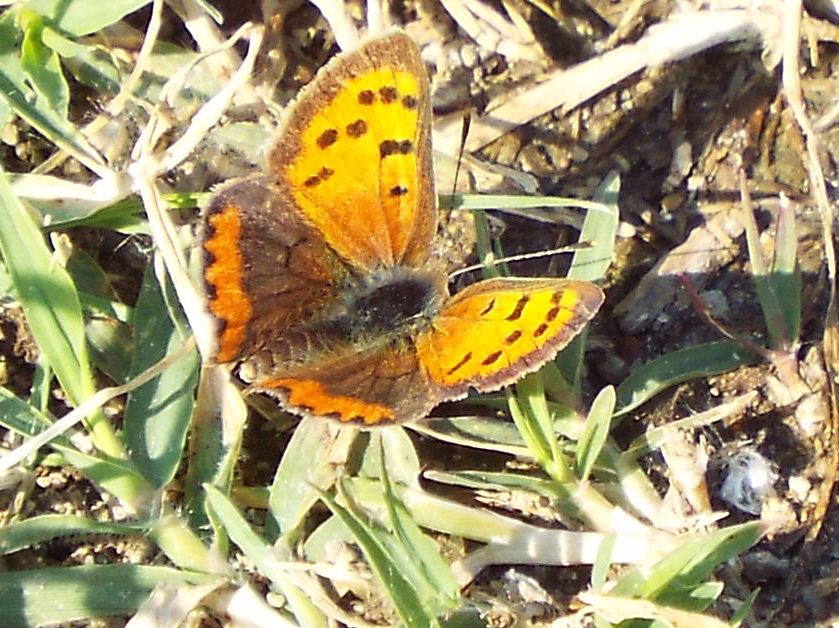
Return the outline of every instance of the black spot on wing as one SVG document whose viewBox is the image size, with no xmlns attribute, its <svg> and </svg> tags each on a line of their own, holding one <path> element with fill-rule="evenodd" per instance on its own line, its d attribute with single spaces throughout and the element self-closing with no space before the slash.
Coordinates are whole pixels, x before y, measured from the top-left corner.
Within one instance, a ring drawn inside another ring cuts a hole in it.
<svg viewBox="0 0 839 628">
<path fill-rule="evenodd" d="M 328 129 L 321 133 L 321 134 L 316 141 L 319 148 L 323 150 L 334 144 L 338 138 L 338 131 L 335 129 Z"/>
<path fill-rule="evenodd" d="M 363 119 L 359 119 L 349 124 L 346 128 L 346 132 L 348 136 L 354 138 L 358 138 L 366 134 L 368 130 L 367 123 Z"/>
</svg>

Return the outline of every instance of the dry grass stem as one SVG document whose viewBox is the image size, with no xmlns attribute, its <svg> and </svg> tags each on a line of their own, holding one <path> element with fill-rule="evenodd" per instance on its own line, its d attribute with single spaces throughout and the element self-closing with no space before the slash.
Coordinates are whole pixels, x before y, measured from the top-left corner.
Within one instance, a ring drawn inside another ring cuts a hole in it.
<svg viewBox="0 0 839 628">
<path fill-rule="evenodd" d="M 502 95 L 489 103 L 483 115 L 474 118 L 466 147 L 470 151 L 478 150 L 522 124 L 557 108 L 571 109 L 640 70 L 679 60 L 725 42 L 752 41 L 770 43 L 777 41 L 773 34 L 780 31 L 780 16 L 777 3 L 770 1 L 757 8 L 691 11 L 680 14 L 650 28 L 637 43 L 626 45 L 572 67 L 552 72 L 544 81 L 523 90 Z M 438 125 L 437 129 L 441 137 L 436 149 L 449 154 L 456 154 L 461 136 L 455 119 L 444 125 Z"/>
</svg>

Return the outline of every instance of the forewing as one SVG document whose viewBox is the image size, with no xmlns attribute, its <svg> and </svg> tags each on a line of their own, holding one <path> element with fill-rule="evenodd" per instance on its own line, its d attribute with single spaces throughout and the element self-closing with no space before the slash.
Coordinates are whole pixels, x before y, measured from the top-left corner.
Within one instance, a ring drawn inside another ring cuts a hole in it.
<svg viewBox="0 0 839 628">
<path fill-rule="evenodd" d="M 498 389 L 519 379 L 523 374 L 534 371 L 551 359 L 577 335 L 598 310 L 604 298 L 601 289 L 592 283 L 567 279 L 534 279 L 506 278 L 482 281 L 467 288 L 450 299 L 443 307 L 429 329 L 419 335 L 417 345 L 419 359 L 438 395 L 440 401 L 460 397 L 471 388 L 484 392 Z"/>
<path fill-rule="evenodd" d="M 417 47 L 408 36 L 398 33 L 365 42 L 358 50 L 339 56 L 324 67 L 288 109 L 279 140 L 269 155 L 269 167 L 290 197 L 329 244 L 349 265 L 364 271 L 397 265 L 421 266 L 426 259 L 436 225 L 430 129 L 430 106 L 428 78 Z"/>
<path fill-rule="evenodd" d="M 309 318 L 321 308 L 327 307 L 338 299 L 337 293 L 345 281 L 349 270 L 267 177 L 250 177 L 222 186 L 212 197 L 204 214 L 204 244 L 205 260 L 203 272 L 210 310 L 220 323 L 218 346 L 215 358 L 221 363 L 252 354 Z"/>
</svg>

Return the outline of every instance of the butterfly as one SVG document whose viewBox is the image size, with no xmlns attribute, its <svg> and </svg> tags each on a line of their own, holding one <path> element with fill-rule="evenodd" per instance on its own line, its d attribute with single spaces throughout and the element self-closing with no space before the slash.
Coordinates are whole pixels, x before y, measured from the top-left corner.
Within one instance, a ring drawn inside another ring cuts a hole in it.
<svg viewBox="0 0 839 628">
<path fill-rule="evenodd" d="M 557 278 L 502 278 L 479 281 L 450 297 L 445 273 L 431 253 L 437 225 L 432 158 L 430 84 L 417 47 L 405 33 L 395 32 L 366 42 L 328 62 L 288 109 L 264 171 L 224 184 L 213 194 L 204 214 L 204 278 L 210 311 L 218 322 L 216 362 L 239 362 L 239 374 L 253 389 L 274 396 L 285 409 L 303 416 L 324 417 L 369 427 L 422 419 L 439 403 L 464 397 L 470 391 L 494 391 L 539 368 L 572 340 L 599 309 L 604 299 L 601 289 L 591 282 Z"/>
</svg>

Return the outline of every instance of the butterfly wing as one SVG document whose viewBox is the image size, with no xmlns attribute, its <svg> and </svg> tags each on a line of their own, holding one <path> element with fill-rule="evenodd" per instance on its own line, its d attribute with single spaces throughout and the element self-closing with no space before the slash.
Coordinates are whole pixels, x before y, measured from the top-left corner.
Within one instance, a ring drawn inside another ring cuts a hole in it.
<svg viewBox="0 0 839 628">
<path fill-rule="evenodd" d="M 404 338 L 359 350 L 346 344 L 344 331 L 323 329 L 306 338 L 287 338 L 284 344 L 311 347 L 315 341 L 324 342 L 319 359 L 283 370 L 279 376 L 257 377 L 255 388 L 279 397 L 286 408 L 305 416 L 325 416 L 366 426 L 421 419 L 439 402 L 461 397 L 471 389 L 484 392 L 498 389 L 539 368 L 572 340 L 599 309 L 605 296 L 594 283 L 566 279 L 536 279 L 506 278 L 480 282 L 463 290 L 444 304 L 427 329 L 419 333 L 415 340 Z M 271 353 L 293 363 L 294 350 L 275 345 Z M 267 374 L 275 371 L 269 363 L 262 370 Z"/>
<path fill-rule="evenodd" d="M 429 91 L 427 75 L 417 47 L 407 35 L 398 33 L 365 42 L 359 49 L 331 60 L 288 109 L 279 141 L 269 154 L 269 168 L 280 186 L 334 251 L 356 270 L 367 272 L 396 265 L 419 266 L 426 260 L 435 228 L 435 195 L 433 183 Z"/>
<path fill-rule="evenodd" d="M 299 415 L 332 418 L 344 423 L 352 423 L 368 427 L 423 418 L 437 403 L 425 373 L 418 365 L 416 353 L 399 344 L 382 344 L 361 350 L 346 346 L 341 350 L 331 350 L 320 359 L 294 368 L 285 369 L 275 376 L 259 378 L 252 388 L 279 398 L 286 409 Z"/>
<path fill-rule="evenodd" d="M 286 331 L 310 319 L 326 304 L 334 302 L 349 271 L 341 260 L 271 182 L 265 177 L 256 176 L 235 181 L 220 188 L 212 197 L 204 214 L 204 278 L 207 289 L 209 308 L 219 322 L 218 345 L 215 358 L 220 362 L 227 362 L 257 352 Z"/>
<path fill-rule="evenodd" d="M 592 283 L 568 279 L 542 279 L 504 278 L 483 281 L 468 287 L 457 294 L 447 302 L 427 330 L 421 332 L 417 340 L 417 355 L 432 384 L 436 389 L 439 401 L 454 399 L 465 395 L 470 388 L 483 392 L 495 390 L 514 382 L 526 373 L 534 371 L 551 359 L 577 335 L 598 310 L 604 299 L 603 291 Z"/>
</svg>

